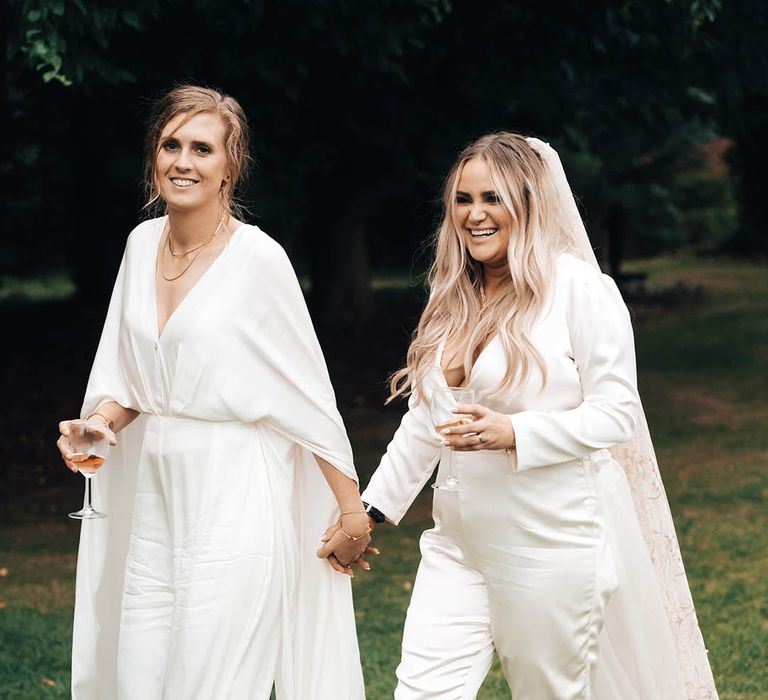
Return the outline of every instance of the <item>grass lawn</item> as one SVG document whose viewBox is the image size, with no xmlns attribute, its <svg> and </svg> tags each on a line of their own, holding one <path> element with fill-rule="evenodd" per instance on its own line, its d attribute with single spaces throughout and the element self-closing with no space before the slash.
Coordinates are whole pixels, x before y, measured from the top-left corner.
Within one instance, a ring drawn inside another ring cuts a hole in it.
<svg viewBox="0 0 768 700">
<path fill-rule="evenodd" d="M 704 287 L 704 298 L 672 307 L 637 306 L 635 317 L 641 390 L 673 511 L 697 608 L 722 700 L 764 700 L 768 695 L 768 457 L 768 276 L 764 267 L 733 262 L 660 259 L 631 266 L 649 272 L 650 285 L 667 286 L 679 280 Z M 63 493 L 49 493 L 31 504 L 35 517 L 21 517 L 0 527 L 0 697 L 9 700 L 69 697 L 69 654 L 77 526 L 63 515 L 77 500 L 79 482 Z M 402 625 L 418 560 L 418 537 L 429 524 L 429 493 L 424 493 L 399 528 L 379 527 L 375 541 L 384 554 L 375 561 L 375 574 L 356 576 L 354 583 L 360 642 L 369 700 L 391 699 Z M 345 415 L 362 473 L 368 472 L 397 424 L 397 416 L 376 406 L 364 406 Z M 479 696 L 484 700 L 510 697 L 498 668 L 493 669 Z"/>
</svg>

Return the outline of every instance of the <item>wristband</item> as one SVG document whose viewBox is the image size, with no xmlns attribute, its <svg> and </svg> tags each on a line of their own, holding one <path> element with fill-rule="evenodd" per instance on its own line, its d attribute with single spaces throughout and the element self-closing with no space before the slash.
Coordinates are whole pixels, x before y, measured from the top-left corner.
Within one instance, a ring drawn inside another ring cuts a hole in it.
<svg viewBox="0 0 768 700">
<path fill-rule="evenodd" d="M 363 501 L 363 505 L 367 514 L 372 518 L 375 523 L 380 524 L 386 521 L 386 516 L 380 511 L 373 506 Z"/>
</svg>

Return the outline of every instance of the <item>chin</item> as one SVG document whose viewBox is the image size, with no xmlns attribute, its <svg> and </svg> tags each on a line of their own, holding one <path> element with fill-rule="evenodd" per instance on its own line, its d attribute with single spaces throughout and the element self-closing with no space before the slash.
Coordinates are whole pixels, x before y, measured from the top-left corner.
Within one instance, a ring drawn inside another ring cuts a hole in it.
<svg viewBox="0 0 768 700">
<path fill-rule="evenodd" d="M 472 258 L 476 261 L 484 265 L 488 265 L 492 267 L 499 267 L 507 264 L 507 256 L 506 251 L 501 252 L 479 251 L 473 252 L 470 248 L 469 252 Z"/>
<path fill-rule="evenodd" d="M 169 208 L 180 210 L 188 210 L 197 208 L 204 204 L 204 201 L 199 201 L 199 197 L 191 197 L 179 196 L 178 193 L 171 193 L 171 196 L 163 197 L 164 200 Z"/>
</svg>

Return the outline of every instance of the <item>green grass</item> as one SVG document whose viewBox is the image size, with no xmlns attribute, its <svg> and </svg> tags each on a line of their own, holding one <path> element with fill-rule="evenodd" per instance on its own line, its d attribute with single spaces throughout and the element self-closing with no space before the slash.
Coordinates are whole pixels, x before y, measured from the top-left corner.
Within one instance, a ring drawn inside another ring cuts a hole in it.
<svg viewBox="0 0 768 700">
<path fill-rule="evenodd" d="M 23 700 L 59 698 L 69 698 L 72 612 L 77 530 L 65 517 L 0 530 L 0 598 L 5 607 L 0 610 L 0 696 L 5 700 Z"/>
<path fill-rule="evenodd" d="M 768 507 L 768 372 L 768 276 L 764 267 L 733 262 L 662 259 L 635 263 L 631 267 L 648 271 L 651 286 L 668 286 L 679 280 L 704 287 L 704 299 L 672 307 L 637 307 L 635 317 L 641 389 L 677 527 L 699 617 L 722 700 L 764 700 L 768 695 Z M 68 697 L 71 614 L 76 526 L 59 517 L 0 529 L 0 578 L 0 657 L 0 696 L 9 700 Z M 391 699 L 403 621 L 418 560 L 418 536 L 429 524 L 429 493 L 424 493 L 401 526 L 377 528 L 376 543 L 383 551 L 372 574 L 357 574 L 354 583 L 359 635 L 369 700 Z M 347 420 L 360 465 L 372 465 L 394 428 L 397 417 L 370 406 Z M 496 700 L 510 696 L 496 666 L 481 690 L 480 700 Z"/>
</svg>

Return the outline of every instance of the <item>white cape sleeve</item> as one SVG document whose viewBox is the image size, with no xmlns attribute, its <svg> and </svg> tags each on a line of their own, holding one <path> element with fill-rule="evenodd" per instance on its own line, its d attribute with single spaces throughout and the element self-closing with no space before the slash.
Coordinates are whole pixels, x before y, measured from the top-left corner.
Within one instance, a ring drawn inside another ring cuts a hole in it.
<svg viewBox="0 0 768 700">
<path fill-rule="evenodd" d="M 327 369 L 300 286 L 288 257 L 276 242 L 263 234 L 258 246 L 258 278 L 253 286 L 253 312 L 244 331 L 246 342 L 242 343 L 243 362 L 258 362 L 259 385 L 242 398 L 251 419 L 260 421 L 296 444 L 296 461 L 293 520 L 299 542 L 297 586 L 286 609 L 291 611 L 292 618 L 283 625 L 289 632 L 284 642 L 277 687 L 281 697 L 293 700 L 315 697 L 342 700 L 360 700 L 365 697 L 349 578 L 333 570 L 327 561 L 316 556 L 322 534 L 339 516 L 337 503 L 313 455 L 323 458 L 350 479 L 358 481 L 347 433 L 338 410 Z"/>
<path fill-rule="evenodd" d="M 108 514 L 107 518 L 82 522 L 78 551 L 72 661 L 72 696 L 74 700 L 97 700 L 113 696 L 117 687 L 117 655 L 124 571 L 130 533 L 137 470 L 144 431 L 144 420 L 141 416 L 119 434 L 117 447 L 111 449 L 108 457 L 109 468 L 102 469 L 92 482 L 93 500 L 97 507 Z M 123 326 L 123 302 L 126 291 L 127 253 L 121 263 L 98 348 L 89 379 L 81 414 L 84 418 L 109 400 L 129 408 L 138 408 L 131 394 L 124 367 L 120 363 L 120 336 Z"/>
</svg>

